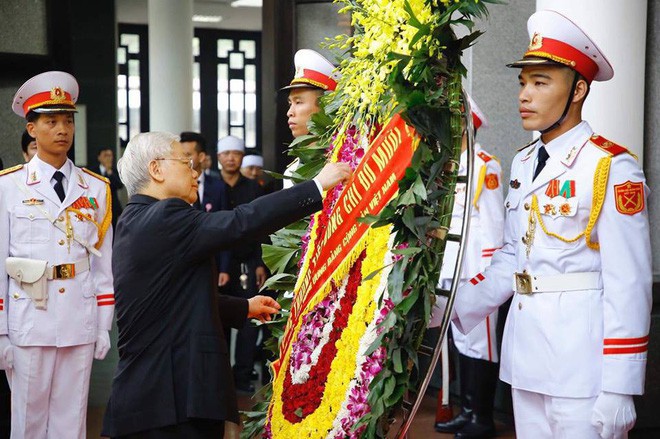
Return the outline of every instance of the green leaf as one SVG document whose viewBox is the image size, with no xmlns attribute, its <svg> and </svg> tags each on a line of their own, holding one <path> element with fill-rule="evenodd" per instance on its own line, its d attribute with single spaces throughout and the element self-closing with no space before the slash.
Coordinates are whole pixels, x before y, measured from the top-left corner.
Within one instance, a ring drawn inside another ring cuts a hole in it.
<svg viewBox="0 0 660 439">
<path fill-rule="evenodd" d="M 402 373 L 403 371 L 403 364 L 401 358 L 401 350 L 399 349 L 395 349 L 392 356 L 392 360 L 393 368 L 394 372 L 398 373 Z"/>
<path fill-rule="evenodd" d="M 261 291 L 266 289 L 283 290 L 288 290 L 290 291 L 294 289 L 297 277 L 291 274 L 285 273 L 278 273 L 268 278 L 260 290 Z"/>
<path fill-rule="evenodd" d="M 422 251 L 422 248 L 418 247 L 410 247 L 406 248 L 402 248 L 396 249 L 391 250 L 391 253 L 401 255 L 408 256 L 412 256 L 417 254 Z"/>
<path fill-rule="evenodd" d="M 262 259 L 272 273 L 282 273 L 287 267 L 294 255 L 298 252 L 298 248 L 286 248 L 265 244 L 262 247 Z"/>
</svg>

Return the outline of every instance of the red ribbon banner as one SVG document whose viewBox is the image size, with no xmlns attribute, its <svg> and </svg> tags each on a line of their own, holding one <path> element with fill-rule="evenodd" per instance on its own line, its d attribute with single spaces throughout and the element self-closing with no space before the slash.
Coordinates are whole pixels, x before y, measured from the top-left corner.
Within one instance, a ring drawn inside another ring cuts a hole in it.
<svg viewBox="0 0 660 439">
<path fill-rule="evenodd" d="M 375 139 L 355 171 L 351 180 L 342 191 L 330 215 L 325 232 L 317 238 L 311 258 L 305 276 L 295 291 L 291 312 L 280 347 L 280 359 L 273 363 L 274 373 L 279 374 L 280 362 L 290 347 L 294 331 L 304 311 L 315 296 L 330 280 L 344 259 L 348 257 L 369 228 L 369 224 L 359 223 L 357 219 L 369 214 L 378 215 L 387 203 L 394 197 L 398 190 L 398 182 L 409 165 L 417 144 L 418 135 L 399 115 L 395 115 Z"/>
</svg>

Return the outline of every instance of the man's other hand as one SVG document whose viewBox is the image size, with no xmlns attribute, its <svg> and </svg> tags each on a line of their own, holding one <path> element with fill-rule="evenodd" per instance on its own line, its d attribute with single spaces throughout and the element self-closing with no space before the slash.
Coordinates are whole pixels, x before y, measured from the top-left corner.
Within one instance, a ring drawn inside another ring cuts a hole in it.
<svg viewBox="0 0 660 439">
<path fill-rule="evenodd" d="M 261 295 L 258 295 L 248 299 L 248 318 L 258 319 L 260 322 L 264 323 L 271 320 L 271 315 L 278 313 L 281 307 L 273 298 Z"/>
<path fill-rule="evenodd" d="M 265 267 L 261 266 L 258 266 L 255 271 L 256 279 L 256 284 L 257 288 L 261 288 L 264 284 L 266 281 L 268 277 Z"/>
<path fill-rule="evenodd" d="M 317 180 L 325 191 L 331 189 L 340 183 L 346 183 L 350 178 L 352 174 L 352 171 L 349 165 L 345 163 L 327 163 L 316 177 Z"/>
<path fill-rule="evenodd" d="M 222 287 L 226 285 L 229 281 L 230 279 L 230 275 L 227 273 L 221 272 L 220 274 L 219 272 L 218 282 L 218 286 Z"/>
</svg>

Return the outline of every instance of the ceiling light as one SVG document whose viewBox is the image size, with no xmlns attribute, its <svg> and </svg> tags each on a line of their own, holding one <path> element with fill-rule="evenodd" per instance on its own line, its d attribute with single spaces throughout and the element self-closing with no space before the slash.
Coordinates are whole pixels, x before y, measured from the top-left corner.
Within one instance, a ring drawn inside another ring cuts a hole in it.
<svg viewBox="0 0 660 439">
<path fill-rule="evenodd" d="M 193 15 L 192 20 L 193 22 L 212 23 L 216 23 L 221 22 L 222 18 L 221 16 L 201 15 Z"/>
<path fill-rule="evenodd" d="M 262 0 L 233 0 L 231 4 L 232 7 L 262 7 Z"/>
</svg>

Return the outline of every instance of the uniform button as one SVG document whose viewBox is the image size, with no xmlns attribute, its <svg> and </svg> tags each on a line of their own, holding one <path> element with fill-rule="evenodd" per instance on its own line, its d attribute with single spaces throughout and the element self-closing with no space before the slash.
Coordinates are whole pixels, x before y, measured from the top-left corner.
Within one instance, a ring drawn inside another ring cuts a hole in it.
<svg viewBox="0 0 660 439">
<path fill-rule="evenodd" d="M 59 293 L 64 293 L 65 292 L 65 288 L 60 288 L 59 291 Z"/>
<path fill-rule="evenodd" d="M 28 217 L 28 218 L 32 220 L 33 218 L 34 220 L 34 215 L 33 214 L 29 214 Z"/>
<path fill-rule="evenodd" d="M 506 204 L 506 208 L 509 208 L 510 206 L 510 202 L 507 202 Z"/>
<path fill-rule="evenodd" d="M 59 240 L 58 243 L 60 245 L 64 245 L 65 241 L 63 240 Z"/>
<path fill-rule="evenodd" d="M 528 211 L 530 208 L 530 207 L 529 203 L 525 203 L 524 205 L 524 209 Z"/>
<path fill-rule="evenodd" d="M 14 293 L 13 295 L 14 299 L 18 299 L 20 297 L 18 293 Z"/>
<path fill-rule="evenodd" d="M 58 219 L 59 222 L 63 222 L 64 221 L 64 217 L 62 216 L 61 215 Z"/>
<path fill-rule="evenodd" d="M 523 308 L 522 302 L 518 302 L 518 309 L 521 310 L 522 310 L 522 306 Z"/>
</svg>

